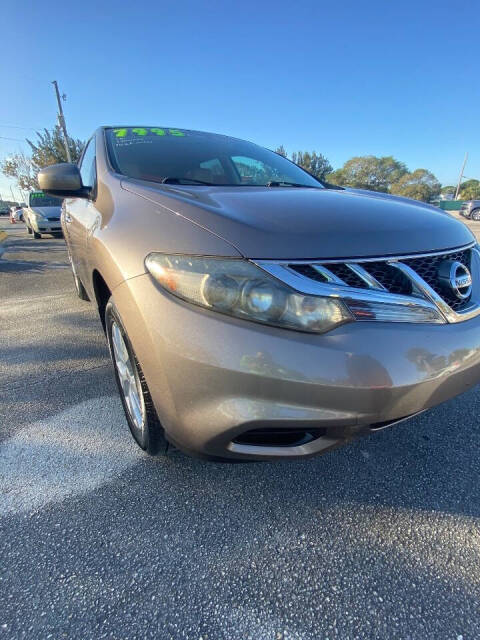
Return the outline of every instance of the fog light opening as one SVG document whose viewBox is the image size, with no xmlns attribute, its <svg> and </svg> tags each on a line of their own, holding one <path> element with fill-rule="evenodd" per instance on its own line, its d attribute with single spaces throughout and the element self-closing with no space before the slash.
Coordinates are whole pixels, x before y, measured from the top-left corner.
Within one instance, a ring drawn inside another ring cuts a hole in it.
<svg viewBox="0 0 480 640">
<path fill-rule="evenodd" d="M 274 429 L 265 428 L 250 430 L 236 436 L 233 440 L 234 443 L 244 445 L 270 447 L 294 447 L 304 445 L 326 435 L 326 430 L 321 428 L 315 429 Z"/>
</svg>

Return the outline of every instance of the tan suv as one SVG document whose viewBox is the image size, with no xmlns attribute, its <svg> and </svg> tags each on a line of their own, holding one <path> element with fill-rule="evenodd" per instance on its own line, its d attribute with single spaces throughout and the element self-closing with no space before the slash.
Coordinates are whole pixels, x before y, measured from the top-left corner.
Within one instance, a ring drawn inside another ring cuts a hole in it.
<svg viewBox="0 0 480 640">
<path fill-rule="evenodd" d="M 169 441 L 186 451 L 214 459 L 242 460 L 288 458 L 317 454 L 359 435 L 383 428 L 433 406 L 473 386 L 480 378 L 480 255 L 470 230 L 440 210 L 407 200 L 329 188 L 287 159 L 252 143 L 220 135 L 162 127 L 100 127 L 88 143 L 79 165 L 61 164 L 42 170 L 38 180 L 45 193 L 65 198 L 62 220 L 78 294 L 96 304 L 108 339 L 116 377 L 131 432 L 140 446 L 151 453 L 165 451 Z"/>
</svg>

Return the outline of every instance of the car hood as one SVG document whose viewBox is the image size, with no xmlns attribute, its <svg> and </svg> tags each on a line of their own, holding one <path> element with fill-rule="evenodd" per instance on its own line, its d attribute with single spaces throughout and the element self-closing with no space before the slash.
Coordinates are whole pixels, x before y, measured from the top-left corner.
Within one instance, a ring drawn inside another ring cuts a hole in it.
<svg viewBox="0 0 480 640">
<path fill-rule="evenodd" d="M 41 215 L 47 218 L 59 217 L 61 213 L 61 206 L 40 207 L 34 206 L 36 207 L 30 207 L 32 211 Z"/>
<path fill-rule="evenodd" d="M 417 253 L 449 249 L 471 243 L 475 239 L 466 226 L 439 209 L 415 205 L 414 201 L 399 201 L 395 199 L 327 189 L 297 188 L 172 186 L 129 179 L 121 181 L 123 188 L 190 220 L 229 242 L 244 256 L 253 259 L 305 259 L 369 257 Z"/>
</svg>

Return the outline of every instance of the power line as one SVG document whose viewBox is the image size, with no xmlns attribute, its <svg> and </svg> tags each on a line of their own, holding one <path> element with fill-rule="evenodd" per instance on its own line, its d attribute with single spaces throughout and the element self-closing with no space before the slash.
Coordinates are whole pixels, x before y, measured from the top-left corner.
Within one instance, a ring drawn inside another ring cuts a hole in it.
<svg viewBox="0 0 480 640">
<path fill-rule="evenodd" d="M 37 128 L 29 127 L 25 127 L 16 125 L 0 124 L 0 128 L 13 128 L 27 130 L 31 130 L 35 131 L 39 129 L 41 129 L 41 127 Z"/>
<path fill-rule="evenodd" d="M 26 140 L 22 139 L 12 138 L 8 137 L 0 136 L 0 139 L 15 141 L 25 142 L 24 141 Z"/>
</svg>

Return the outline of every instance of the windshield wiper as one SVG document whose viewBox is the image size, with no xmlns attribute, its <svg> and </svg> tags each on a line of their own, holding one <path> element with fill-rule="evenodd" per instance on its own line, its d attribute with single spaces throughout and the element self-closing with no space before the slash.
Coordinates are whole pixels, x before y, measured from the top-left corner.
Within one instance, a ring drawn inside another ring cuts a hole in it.
<svg viewBox="0 0 480 640">
<path fill-rule="evenodd" d="M 194 179 L 186 178 L 169 177 L 165 177 L 160 181 L 164 184 L 182 184 L 182 182 L 186 182 L 190 184 L 198 184 L 211 186 L 215 186 L 215 183 L 208 182 Z"/>
<path fill-rule="evenodd" d="M 302 188 L 320 188 L 313 185 L 309 185 L 298 183 L 289 182 L 283 181 L 270 181 L 264 186 L 271 187 L 279 187 L 284 186 Z"/>
</svg>

